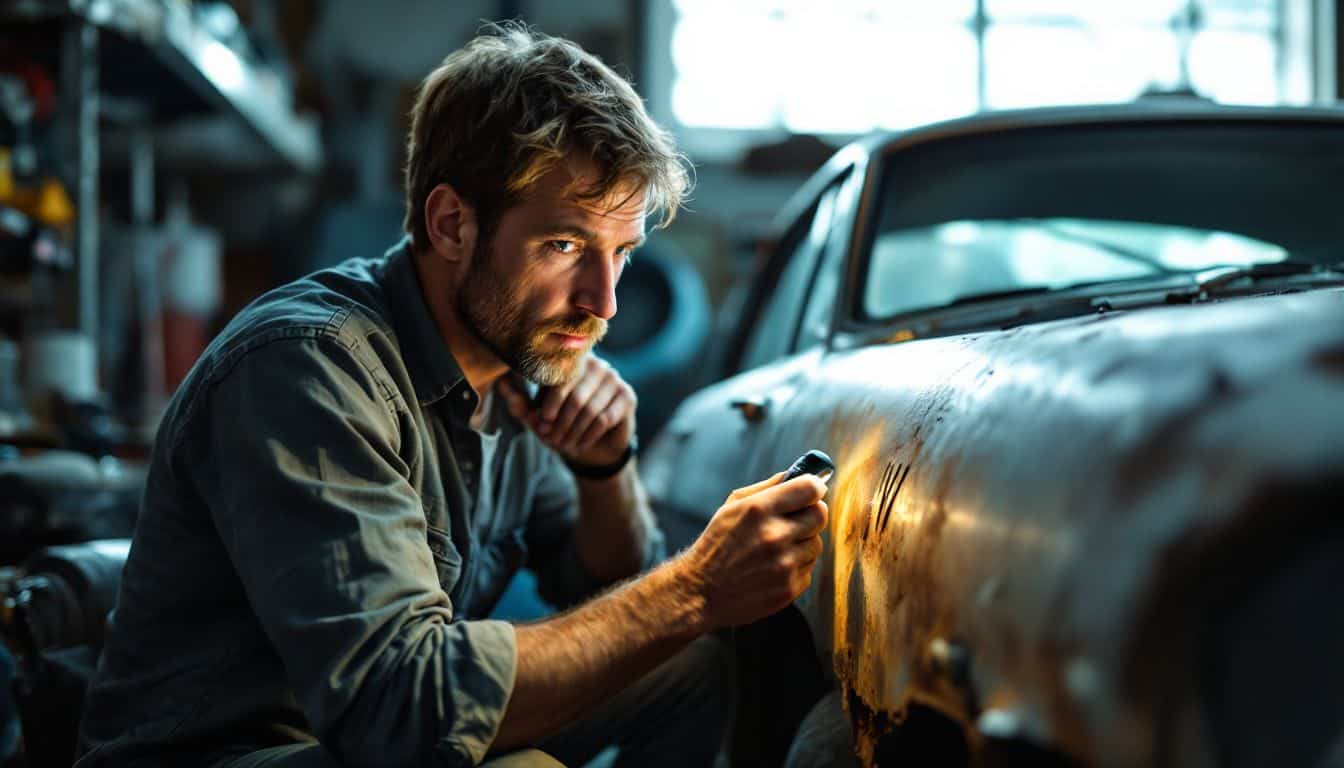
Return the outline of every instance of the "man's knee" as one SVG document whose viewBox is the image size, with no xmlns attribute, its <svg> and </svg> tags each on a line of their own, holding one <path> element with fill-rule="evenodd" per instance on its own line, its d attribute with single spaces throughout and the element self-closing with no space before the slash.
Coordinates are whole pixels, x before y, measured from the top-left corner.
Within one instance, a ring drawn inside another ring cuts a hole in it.
<svg viewBox="0 0 1344 768">
<path fill-rule="evenodd" d="M 593 714 L 566 727 L 540 744 L 543 748 L 576 765 L 583 765 L 608 746 L 619 746 L 618 765 L 711 765 L 732 707 L 732 655 L 724 642 L 712 636 L 694 641 L 670 659 L 599 707 Z"/>
<path fill-rule="evenodd" d="M 859 763 L 855 756 L 851 724 L 842 706 L 840 691 L 835 690 L 822 697 L 806 715 L 800 725 L 785 762 L 786 768 L 833 768 L 855 766 Z"/>
<path fill-rule="evenodd" d="M 216 768 L 339 768 L 340 764 L 324 747 L 315 743 L 285 745 L 257 750 L 231 756 L 214 764 Z"/>
<path fill-rule="evenodd" d="M 488 759 L 482 764 L 482 768 L 565 768 L 564 764 L 548 754 L 538 749 L 523 749 Z"/>
<path fill-rule="evenodd" d="M 703 714 L 717 725 L 721 725 L 731 709 L 731 697 L 733 689 L 733 656 L 729 645 L 717 636 L 707 635 L 696 640 L 674 659 L 678 667 L 677 677 L 684 681 L 686 695 Z"/>
</svg>

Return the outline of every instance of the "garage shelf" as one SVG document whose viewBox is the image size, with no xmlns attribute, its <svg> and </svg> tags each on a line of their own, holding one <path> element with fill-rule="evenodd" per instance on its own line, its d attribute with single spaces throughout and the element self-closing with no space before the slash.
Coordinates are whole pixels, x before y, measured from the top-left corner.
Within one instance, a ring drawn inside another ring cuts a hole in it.
<svg viewBox="0 0 1344 768">
<path fill-rule="evenodd" d="M 236 146 L 240 153 L 259 154 L 304 173 L 316 170 L 323 160 L 317 121 L 294 112 L 291 86 L 279 72 L 216 37 L 196 19 L 190 6 L 175 0 L 18 0 L 0 13 L 0 18 L 44 23 L 85 22 L 100 31 L 98 70 L 107 113 L 115 102 L 145 105 L 156 123 L 189 122 L 202 116 L 222 117 L 242 128 L 258 147 Z"/>
</svg>

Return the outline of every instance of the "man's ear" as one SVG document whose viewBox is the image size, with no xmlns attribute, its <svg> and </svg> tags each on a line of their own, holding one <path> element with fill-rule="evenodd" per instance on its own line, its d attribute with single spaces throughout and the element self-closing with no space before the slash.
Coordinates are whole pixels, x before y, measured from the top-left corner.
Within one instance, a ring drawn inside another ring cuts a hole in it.
<svg viewBox="0 0 1344 768">
<path fill-rule="evenodd" d="M 447 184 L 438 184 L 426 198 L 424 214 L 430 248 L 440 257 L 450 262 L 469 263 L 475 248 L 478 224 L 474 207 L 460 196 L 453 187 Z"/>
</svg>

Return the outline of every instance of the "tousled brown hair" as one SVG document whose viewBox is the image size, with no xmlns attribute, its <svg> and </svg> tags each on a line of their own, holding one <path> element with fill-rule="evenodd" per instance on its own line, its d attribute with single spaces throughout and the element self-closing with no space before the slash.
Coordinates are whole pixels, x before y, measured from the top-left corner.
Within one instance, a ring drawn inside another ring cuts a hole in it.
<svg viewBox="0 0 1344 768">
<path fill-rule="evenodd" d="M 428 243 L 424 212 L 426 198 L 438 184 L 447 183 L 476 209 L 483 240 L 491 235 L 500 215 L 524 196 L 544 174 L 572 153 L 593 160 L 601 175 L 590 188 L 574 191 L 584 201 L 603 201 L 625 185 L 644 193 L 647 212 L 661 214 L 656 226 L 670 224 L 689 186 L 688 162 L 676 149 L 670 134 L 652 121 L 631 85 L 599 60 L 570 41 L 540 34 L 518 23 L 490 24 L 481 35 L 450 55 L 423 80 L 412 110 L 405 172 L 406 218 L 403 226 L 417 248 Z"/>
</svg>

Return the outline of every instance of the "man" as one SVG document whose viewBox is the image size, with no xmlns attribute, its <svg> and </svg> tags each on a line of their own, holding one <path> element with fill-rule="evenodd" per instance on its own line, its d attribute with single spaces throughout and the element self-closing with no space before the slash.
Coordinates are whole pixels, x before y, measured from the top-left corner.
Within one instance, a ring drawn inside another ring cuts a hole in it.
<svg viewBox="0 0 1344 768">
<path fill-rule="evenodd" d="M 614 286 L 652 210 L 671 220 L 687 182 L 682 162 L 628 84 L 573 44 L 509 26 L 473 41 L 427 77 L 414 109 L 407 164 L 408 239 L 380 259 L 354 261 L 274 290 L 243 311 L 210 346 L 172 401 L 157 437 L 141 513 L 110 633 L 83 722 L 84 765 L 247 766 L 578 765 L 614 740 L 624 765 L 710 764 L 723 726 L 722 656 L 707 633 L 762 617 L 786 605 L 808 585 L 826 513 L 817 479 L 771 480 L 732 493 L 693 547 L 632 581 L 660 559 L 661 542 L 634 469 L 634 392 L 590 351 L 616 312 Z M 485 618 L 517 568 L 535 569 L 545 596 L 570 610 L 547 620 L 518 626 Z"/>
</svg>

